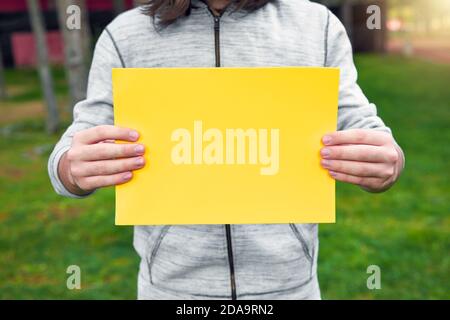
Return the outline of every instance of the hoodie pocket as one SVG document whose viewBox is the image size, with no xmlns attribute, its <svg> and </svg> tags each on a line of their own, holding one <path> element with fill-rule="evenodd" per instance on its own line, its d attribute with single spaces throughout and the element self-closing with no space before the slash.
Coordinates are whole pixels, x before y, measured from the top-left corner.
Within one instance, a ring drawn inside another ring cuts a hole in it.
<svg viewBox="0 0 450 320">
<path fill-rule="evenodd" d="M 315 256 L 314 241 L 312 241 L 315 227 L 301 225 L 279 224 L 261 224 L 257 225 L 233 225 L 235 267 L 238 296 L 246 296 L 277 293 L 292 290 L 299 290 L 309 284 L 314 277 Z"/>
<path fill-rule="evenodd" d="M 291 223 L 290 227 L 295 237 L 296 237 L 300 244 L 306 257 L 310 264 L 310 277 L 312 277 L 314 272 L 315 255 L 316 247 L 315 240 L 317 236 L 317 224 L 295 224 Z"/>
<path fill-rule="evenodd" d="M 300 228 L 295 224 L 290 224 L 291 229 L 293 232 L 298 241 L 299 241 L 304 253 L 306 257 L 312 264 L 313 260 L 312 245 L 309 240 L 308 242 Z"/>
<path fill-rule="evenodd" d="M 164 238 L 169 230 L 171 226 L 169 225 L 165 225 L 167 226 L 163 226 L 161 230 L 157 236 L 156 239 L 150 240 L 151 236 L 149 237 L 148 242 L 148 249 L 146 254 L 148 266 L 149 276 L 150 283 L 153 284 L 152 271 L 153 264 L 154 262 L 160 246 Z"/>
<path fill-rule="evenodd" d="M 226 255 L 223 244 L 223 225 L 172 225 L 163 227 L 158 234 L 150 236 L 148 248 L 146 255 L 149 282 L 160 289 L 191 295 L 199 295 L 206 297 L 226 298 L 229 294 L 229 282 Z"/>
</svg>

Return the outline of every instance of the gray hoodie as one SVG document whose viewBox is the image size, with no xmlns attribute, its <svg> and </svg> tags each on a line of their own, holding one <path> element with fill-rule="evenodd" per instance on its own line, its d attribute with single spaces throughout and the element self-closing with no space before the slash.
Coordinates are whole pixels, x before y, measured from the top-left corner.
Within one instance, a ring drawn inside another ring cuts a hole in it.
<svg viewBox="0 0 450 320">
<path fill-rule="evenodd" d="M 368 128 L 390 132 L 376 113 L 376 107 L 368 101 L 357 84 L 357 74 L 353 61 L 351 45 L 343 26 L 336 17 L 323 6 L 306 0 L 280 0 L 272 2 L 251 13 L 228 10 L 219 18 L 215 18 L 203 2 L 192 0 L 197 8 L 192 10 L 190 15 L 161 30 L 155 29 L 152 19 L 136 9 L 123 13 L 107 26 L 97 42 L 90 72 L 86 100 L 77 103 L 74 109 L 74 120 L 57 144 L 49 160 L 49 174 L 56 192 L 64 196 L 77 197 L 65 188 L 58 177 L 57 168 L 60 158 L 70 147 L 74 132 L 102 124 L 113 124 L 113 107 L 110 69 L 124 67 L 251 67 L 290 66 L 339 67 L 341 72 L 337 129 Z M 134 246 L 141 259 L 138 281 L 138 299 L 320 299 L 317 275 L 318 229 L 317 224 L 268 224 L 264 225 L 202 225 L 136 226 L 134 230 Z"/>
</svg>

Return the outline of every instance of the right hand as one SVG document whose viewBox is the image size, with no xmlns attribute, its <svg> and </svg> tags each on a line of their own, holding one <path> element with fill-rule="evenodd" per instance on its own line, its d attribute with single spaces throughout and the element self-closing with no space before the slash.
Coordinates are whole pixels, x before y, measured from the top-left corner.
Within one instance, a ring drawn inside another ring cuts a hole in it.
<svg viewBox="0 0 450 320">
<path fill-rule="evenodd" d="M 102 187 L 118 185 L 130 181 L 133 175 L 133 171 L 142 168 L 145 164 L 144 154 L 145 150 L 143 144 L 131 143 L 115 144 L 115 140 L 131 142 L 136 142 L 139 137 L 138 132 L 134 130 L 110 125 L 101 125 L 77 132 L 73 137 L 72 146 L 62 157 L 59 163 L 58 170 L 61 179 L 66 188 L 71 192 L 79 195 L 83 195 L 89 193 L 98 188 Z"/>
</svg>

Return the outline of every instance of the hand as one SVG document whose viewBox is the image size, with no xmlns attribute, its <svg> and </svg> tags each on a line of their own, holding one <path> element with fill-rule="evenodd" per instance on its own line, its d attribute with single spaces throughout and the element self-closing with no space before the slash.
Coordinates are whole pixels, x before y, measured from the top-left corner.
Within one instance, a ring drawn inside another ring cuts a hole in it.
<svg viewBox="0 0 450 320">
<path fill-rule="evenodd" d="M 87 194 L 100 187 L 112 186 L 124 183 L 132 179 L 132 171 L 142 168 L 145 164 L 144 156 L 145 149 L 143 145 L 134 143 L 129 143 L 117 144 L 113 142 L 117 140 L 133 142 L 138 141 L 139 133 L 133 130 L 109 125 L 103 125 L 90 128 L 79 132 L 74 135 L 71 148 L 64 154 L 59 163 L 58 169 L 60 177 L 63 183 L 70 192 L 80 195 Z"/>
<path fill-rule="evenodd" d="M 398 178 L 403 168 L 403 154 L 400 148 L 396 144 L 392 136 L 388 133 L 367 129 L 352 129 L 354 130 L 339 131 L 325 135 L 322 140 L 325 146 L 320 152 L 322 158 L 321 165 L 328 170 L 330 175 L 337 180 L 358 185 L 364 189 L 371 192 L 381 192 L 390 188 Z"/>
</svg>

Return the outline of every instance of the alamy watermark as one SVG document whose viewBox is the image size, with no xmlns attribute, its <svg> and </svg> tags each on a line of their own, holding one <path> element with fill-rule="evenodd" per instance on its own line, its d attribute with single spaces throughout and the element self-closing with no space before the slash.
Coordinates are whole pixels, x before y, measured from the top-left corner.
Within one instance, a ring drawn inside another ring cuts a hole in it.
<svg viewBox="0 0 450 320">
<path fill-rule="evenodd" d="M 69 276 L 67 278 L 66 283 L 67 289 L 72 290 L 80 290 L 81 288 L 81 268 L 77 265 L 71 265 L 67 267 L 66 272 Z"/>
<path fill-rule="evenodd" d="M 66 10 L 66 14 L 68 15 L 66 21 L 66 25 L 67 29 L 72 30 L 80 30 L 81 28 L 81 10 L 79 6 L 77 5 L 69 5 Z"/>
<path fill-rule="evenodd" d="M 371 275 L 367 278 L 366 286 L 367 285 L 368 290 L 380 290 L 381 288 L 381 270 L 379 266 L 377 265 L 369 265 L 367 268 L 366 273 Z"/>
<path fill-rule="evenodd" d="M 366 21 L 366 27 L 370 30 L 381 30 L 382 26 L 382 19 L 381 10 L 380 6 L 376 5 L 368 5 L 366 12 L 369 15 Z M 77 5 L 69 5 L 66 10 L 67 17 L 66 22 L 66 27 L 70 30 L 81 30 L 81 8 Z"/>
<path fill-rule="evenodd" d="M 260 175 L 278 175 L 280 159 L 280 130 L 276 128 L 228 128 L 221 130 L 217 128 L 209 128 L 205 130 L 202 120 L 195 120 L 193 124 L 193 131 L 186 128 L 178 128 L 173 131 L 171 135 L 171 141 L 176 143 L 172 148 L 171 159 L 174 165 L 242 165 L 246 164 L 251 165 L 260 165 Z"/>
<path fill-rule="evenodd" d="M 369 16 L 366 22 L 366 25 L 369 30 L 381 30 L 382 26 L 382 22 L 381 9 L 378 5 L 371 5 L 367 8 L 366 12 Z"/>
</svg>

